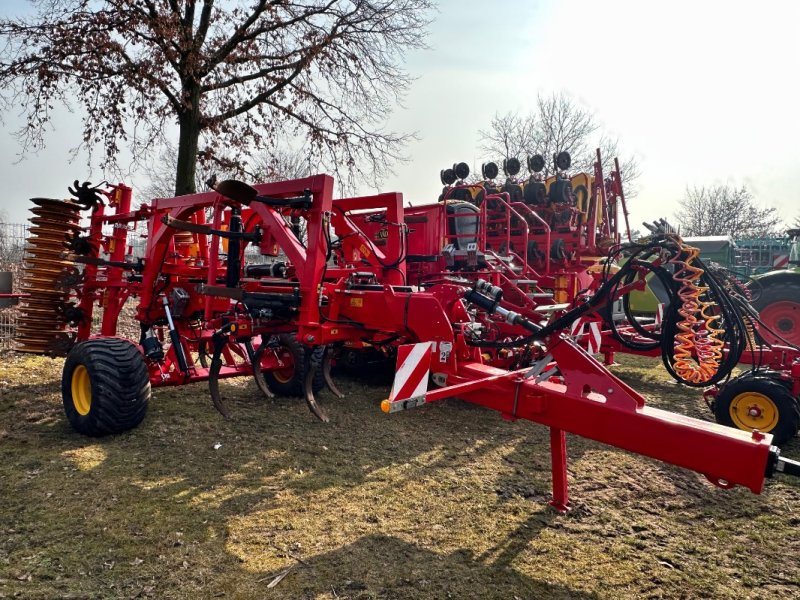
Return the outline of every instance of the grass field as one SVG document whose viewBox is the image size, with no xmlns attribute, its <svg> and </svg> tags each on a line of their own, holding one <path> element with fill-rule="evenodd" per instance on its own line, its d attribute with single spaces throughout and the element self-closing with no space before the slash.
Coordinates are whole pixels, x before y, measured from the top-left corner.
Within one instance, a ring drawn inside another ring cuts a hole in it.
<svg viewBox="0 0 800 600">
<path fill-rule="evenodd" d="M 60 407 L 60 360 L 5 354 L 0 371 L 0 598 L 275 598 L 356 599 L 501 598 L 794 598 L 800 596 L 800 484 L 784 479 L 769 482 L 763 495 L 713 488 L 702 476 L 571 436 L 568 440 L 573 511 L 559 516 L 546 506 L 550 485 L 547 429 L 528 422 L 506 422 L 496 413 L 452 400 L 387 417 L 377 409 L 387 389 L 340 380 L 346 400 L 322 394 L 332 422 L 318 423 L 299 400 L 261 400 L 252 381 L 224 382 L 221 386 L 235 417 L 227 422 L 212 408 L 205 385 L 155 390 L 149 413 L 139 429 L 100 441 L 71 432 Z M 658 406 L 709 419 L 699 393 L 671 384 L 654 360 L 625 357 L 617 372 Z M 788 456 L 800 456 L 797 439 L 783 450 Z"/>
</svg>

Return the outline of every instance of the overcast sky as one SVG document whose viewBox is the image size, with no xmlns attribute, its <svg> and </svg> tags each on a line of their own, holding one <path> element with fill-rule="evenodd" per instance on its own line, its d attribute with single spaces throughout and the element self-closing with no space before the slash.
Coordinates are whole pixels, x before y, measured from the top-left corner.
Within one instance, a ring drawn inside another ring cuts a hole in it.
<svg viewBox="0 0 800 600">
<path fill-rule="evenodd" d="M 387 177 L 381 191 L 399 191 L 415 204 L 435 201 L 441 188 L 439 170 L 461 160 L 475 165 L 492 157 L 478 154 L 478 130 L 487 127 L 494 113 L 530 110 L 538 93 L 565 92 L 592 111 L 604 130 L 619 139 L 622 152 L 638 157 L 642 173 L 638 195 L 630 204 L 633 224 L 673 215 L 686 186 L 720 183 L 747 184 L 762 205 L 778 207 L 787 222 L 800 215 L 800 169 L 798 100 L 800 96 L 800 3 L 792 0 L 755 2 L 585 0 L 497 1 L 445 0 L 430 30 L 429 50 L 410 53 L 406 67 L 417 79 L 389 126 L 394 130 L 417 131 L 420 139 L 406 149 L 411 161 L 396 167 L 396 175 Z M 28 198 L 36 196 L 63 197 L 70 181 L 88 175 L 83 157 L 71 163 L 68 151 L 80 137 L 79 116 L 60 113 L 45 151 L 18 162 L 19 147 L 12 133 L 18 123 L 13 114 L 4 115 L 5 124 L 0 126 L 0 176 L 4 186 L 0 207 L 10 222 L 27 219 Z M 3 0 L 0 15 L 16 14 L 22 0 Z M 141 187 L 146 183 L 142 174 L 129 182 Z M 91 178 L 101 180 L 103 174 L 95 170 Z"/>
</svg>

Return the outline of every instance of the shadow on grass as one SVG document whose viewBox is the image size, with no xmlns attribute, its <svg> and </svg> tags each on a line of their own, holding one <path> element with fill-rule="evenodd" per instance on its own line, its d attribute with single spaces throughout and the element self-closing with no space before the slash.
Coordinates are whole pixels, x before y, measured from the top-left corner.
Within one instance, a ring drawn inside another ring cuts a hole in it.
<svg viewBox="0 0 800 600">
<path fill-rule="evenodd" d="M 266 592 L 278 597 L 422 598 L 457 597 L 592 597 L 561 586 L 540 582 L 514 570 L 515 563 L 537 537 L 561 518 L 542 507 L 550 493 L 548 430 L 523 421 L 505 423 L 497 413 L 453 400 L 390 416 L 382 414 L 377 406 L 389 389 L 342 381 L 344 401 L 321 394 L 333 422 L 326 425 L 314 420 L 300 400 L 280 398 L 270 402 L 260 399 L 252 383 L 226 381 L 221 387 L 235 418 L 225 421 L 211 406 L 205 384 L 156 390 L 148 419 L 135 431 L 99 441 L 73 434 L 62 415 L 57 377 L 49 384 L 23 384 L 5 392 L 6 408 L 0 410 L 5 460 L 0 466 L 0 488 L 5 504 L 0 517 L 0 551 L 8 557 L 0 575 L 25 597 L 90 596 L 94 597 L 147 596 L 149 588 L 158 597 L 214 596 L 259 597 Z M 645 470 L 604 470 L 598 488 L 584 490 L 597 473 L 583 472 L 573 497 L 597 500 L 601 492 L 628 504 L 640 502 L 650 476 L 677 481 L 670 494 L 641 501 L 645 510 L 690 509 L 684 520 L 689 526 L 694 514 L 712 518 L 722 512 L 729 493 L 709 494 L 707 485 L 650 462 Z M 271 593 L 265 586 L 291 562 L 291 545 L 301 538 L 301 560 Z M 600 445 L 571 437 L 567 447 L 572 464 Z M 748 500 L 737 514 L 762 513 L 764 502 Z M 416 542 L 434 525 L 454 529 Z M 516 510 L 516 518 L 499 527 L 503 513 Z M 477 541 L 480 534 L 497 519 L 499 528 Z M 580 503 L 569 519 L 581 520 Z M 322 550 L 311 545 L 319 537 Z"/>
<path fill-rule="evenodd" d="M 508 453 L 531 432 L 503 422 L 495 413 L 450 401 L 391 417 L 381 413 L 377 406 L 388 390 L 348 383 L 343 386 L 349 398 L 339 401 L 323 393 L 332 422 L 327 425 L 317 422 L 299 400 L 280 398 L 270 402 L 259 398 L 252 383 L 224 383 L 223 390 L 235 417 L 227 422 L 212 409 L 206 387 L 201 384 L 169 389 L 156 389 L 147 419 L 135 431 L 97 441 L 74 434 L 62 414 L 57 370 L 49 382 L 17 385 L 4 391 L 4 407 L 0 412 L 0 433 L 6 454 L 0 469 L 0 479 L 5 505 L 0 517 L 0 549 L 8 558 L 5 568 L 0 564 L 0 580 L 12 581 L 26 597 L 79 594 L 109 586 L 107 596 L 148 588 L 148 578 L 164 578 L 167 587 L 184 590 L 179 597 L 201 585 L 181 569 L 184 562 L 220 562 L 228 582 L 238 560 L 227 551 L 229 520 L 282 505 L 287 495 L 300 505 L 326 494 L 354 494 L 353 504 L 370 504 L 358 495 L 362 487 L 387 496 L 395 488 L 413 488 L 421 481 L 437 481 L 442 471 L 449 471 L 447 486 L 462 487 L 454 470 L 468 468 L 494 452 Z M 396 542 L 391 562 L 403 562 L 409 553 L 425 560 L 458 562 L 458 555 L 445 559 L 414 545 Z M 352 553 L 368 555 L 379 540 L 353 546 Z M 506 487 L 498 473 L 497 495 L 502 499 Z M 536 485 L 546 490 L 547 472 Z M 458 570 L 473 571 L 468 560 Z M 195 547 L 201 549 L 190 556 L 185 550 Z M 447 587 L 443 578 L 435 585 Z"/>
<path fill-rule="evenodd" d="M 374 598 L 408 599 L 431 598 L 563 598 L 578 599 L 599 598 L 596 594 L 577 591 L 561 585 L 538 581 L 520 574 L 499 562 L 487 564 L 482 558 L 475 558 L 469 551 L 460 551 L 447 555 L 437 554 L 387 535 L 368 535 L 333 552 L 314 556 L 292 568 L 288 576 L 292 590 L 289 597 L 304 598 L 334 597 L 359 599 Z M 280 583 L 273 591 L 273 597 L 283 597 Z M 265 580 L 272 581 L 271 576 L 281 572 L 273 572 Z"/>
</svg>

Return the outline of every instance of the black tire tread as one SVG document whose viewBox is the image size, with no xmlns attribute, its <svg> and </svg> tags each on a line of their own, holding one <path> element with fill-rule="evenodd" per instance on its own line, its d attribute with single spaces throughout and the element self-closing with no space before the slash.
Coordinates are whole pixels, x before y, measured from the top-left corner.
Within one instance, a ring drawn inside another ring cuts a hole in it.
<svg viewBox="0 0 800 600">
<path fill-rule="evenodd" d="M 65 362 L 62 378 L 62 397 L 67 418 L 74 429 L 85 435 L 96 437 L 120 433 L 135 428 L 145 417 L 151 395 L 151 389 L 148 371 L 143 356 L 137 347 L 129 341 L 115 338 L 98 338 L 79 343 L 70 352 Z M 75 409 L 72 401 L 71 383 L 73 371 L 79 365 L 85 366 L 89 374 L 92 391 L 91 409 L 87 415 L 80 415 Z"/>
<path fill-rule="evenodd" d="M 714 415 L 717 422 L 723 425 L 737 428 L 730 416 L 729 410 L 730 404 L 736 396 L 746 391 L 757 391 L 767 396 L 775 403 L 779 413 L 779 421 L 770 433 L 773 435 L 773 444 L 780 446 L 791 440 L 797 433 L 800 428 L 800 404 L 797 399 L 793 397 L 787 385 L 776 377 L 766 373 L 758 374 L 746 373 L 726 383 L 720 391 L 715 400 L 714 407 Z"/>
</svg>

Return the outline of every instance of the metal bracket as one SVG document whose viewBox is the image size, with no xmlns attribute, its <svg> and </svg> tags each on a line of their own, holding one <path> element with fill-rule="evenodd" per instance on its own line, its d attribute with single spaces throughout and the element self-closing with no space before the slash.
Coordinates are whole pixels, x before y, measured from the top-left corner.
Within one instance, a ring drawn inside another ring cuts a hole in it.
<svg viewBox="0 0 800 600">
<path fill-rule="evenodd" d="M 389 413 L 393 413 L 412 408 L 422 406 L 425 402 L 425 395 L 414 397 L 401 401 L 394 401 L 389 403 Z"/>
<path fill-rule="evenodd" d="M 543 374 L 544 369 L 553 361 L 552 355 L 548 353 L 542 358 L 534 362 L 530 369 L 523 375 L 523 379 L 536 378 L 537 383 L 543 379 L 545 375 L 546 375 L 555 369 L 553 369 Z"/>
</svg>

